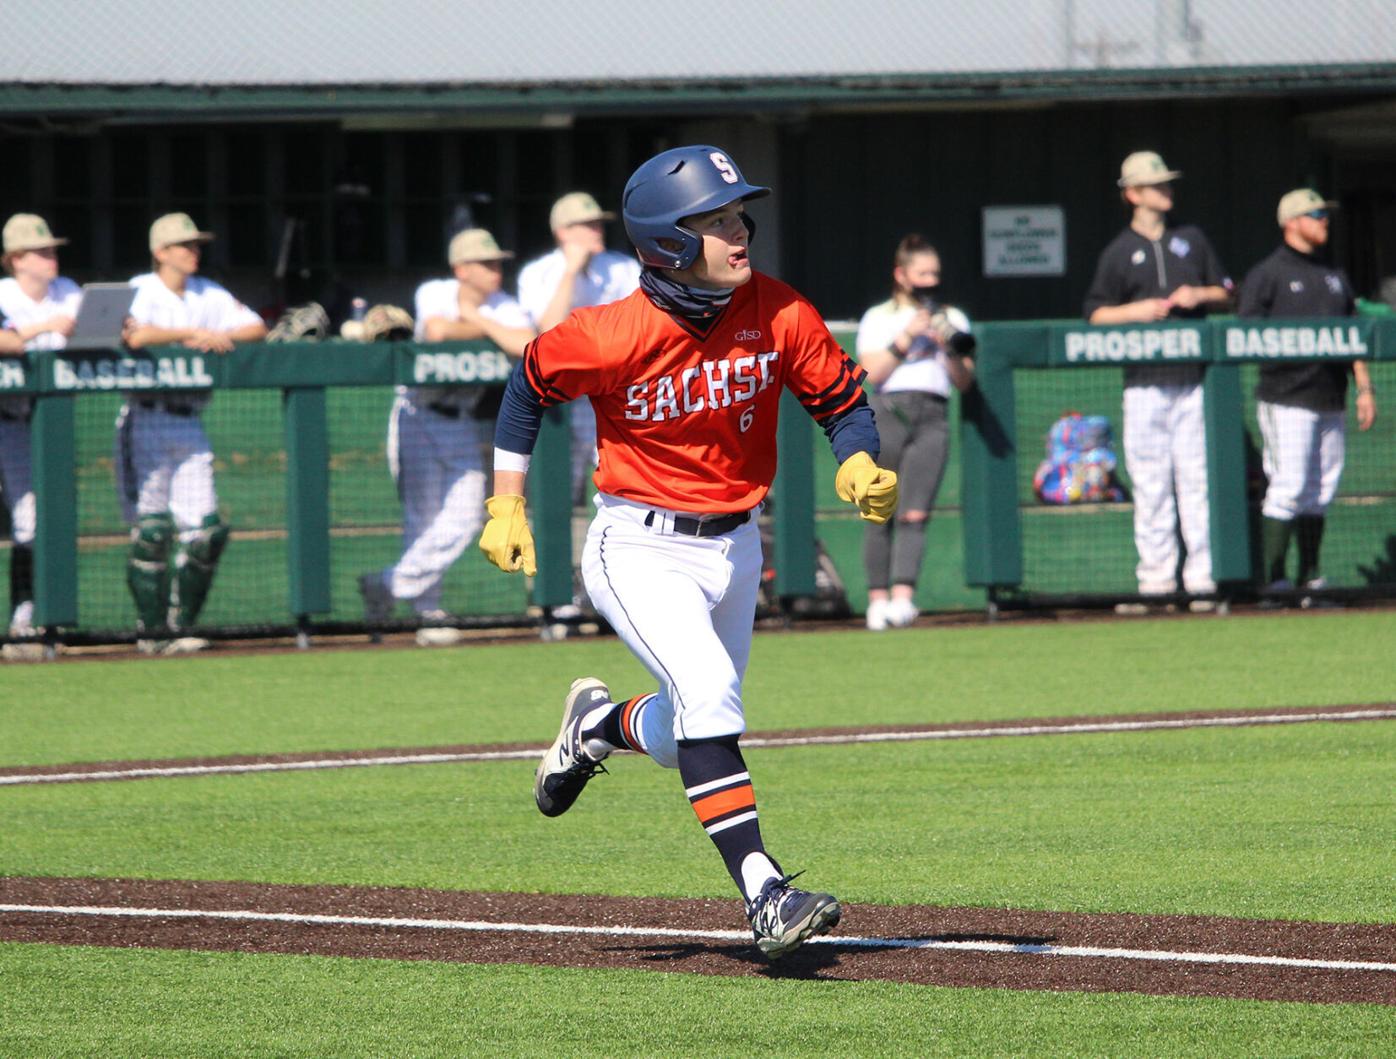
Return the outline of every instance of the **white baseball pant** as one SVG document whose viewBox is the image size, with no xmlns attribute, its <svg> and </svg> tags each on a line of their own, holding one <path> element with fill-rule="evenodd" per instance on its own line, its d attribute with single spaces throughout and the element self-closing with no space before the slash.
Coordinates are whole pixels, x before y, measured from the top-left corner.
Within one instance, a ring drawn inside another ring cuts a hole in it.
<svg viewBox="0 0 1396 1059">
<path fill-rule="evenodd" d="M 584 502 L 588 493 L 587 474 L 598 463 L 595 414 L 589 399 L 581 396 L 569 404 L 570 459 L 571 463 L 571 485 L 574 504 Z"/>
<path fill-rule="evenodd" d="M 1200 383 L 1126 386 L 1123 399 L 1123 442 L 1126 465 L 1133 487 L 1135 545 L 1139 556 L 1136 573 L 1141 594 L 1162 594 L 1175 591 L 1178 556 L 1178 528 L 1187 551 L 1182 572 L 1184 590 L 1202 595 L 1216 591 L 1211 568 L 1205 425 L 1203 417 L 1203 388 Z"/>
<path fill-rule="evenodd" d="M 641 505 L 606 494 L 597 495 L 598 512 L 589 531 L 581 562 L 586 588 L 594 605 L 658 682 L 658 695 L 643 715 L 640 737 L 649 756 L 663 767 L 678 767 L 677 740 L 709 739 L 739 734 L 745 730 L 741 685 L 749 658 L 762 559 L 760 536 L 755 516 L 729 534 L 702 539 L 673 532 L 673 518 L 680 513 Z M 651 512 L 655 513 L 652 527 L 644 524 Z"/>
<path fill-rule="evenodd" d="M 30 441 L 30 424 L 20 419 L 0 419 L 0 488 L 11 522 L 11 539 L 15 545 L 33 544 L 36 527 L 36 513 L 35 498 L 32 489 Z"/>
<path fill-rule="evenodd" d="M 1345 463 L 1345 411 L 1318 412 L 1302 408 L 1257 401 L 1257 418 L 1263 441 L 1263 468 L 1268 480 L 1262 511 L 1265 517 L 1288 522 L 1301 515 L 1323 515 L 1335 496 Z"/>
<path fill-rule="evenodd" d="M 198 414 L 176 415 L 161 407 L 143 408 L 133 402 L 125 403 L 117 416 L 114 452 L 117 488 L 125 520 L 133 526 L 142 515 L 170 512 L 182 540 L 188 540 L 200 529 L 206 517 L 216 513 L 218 504 L 214 483 L 212 451 Z"/>
<path fill-rule="evenodd" d="M 418 614 L 439 611 L 444 575 L 483 527 L 486 476 L 481 451 L 486 425 L 463 411 L 456 419 L 434 412 L 405 396 L 398 396 L 391 413 L 387 446 L 389 461 L 403 507 L 403 552 L 398 562 L 384 572 L 384 580 L 395 599 L 409 600 Z"/>
</svg>

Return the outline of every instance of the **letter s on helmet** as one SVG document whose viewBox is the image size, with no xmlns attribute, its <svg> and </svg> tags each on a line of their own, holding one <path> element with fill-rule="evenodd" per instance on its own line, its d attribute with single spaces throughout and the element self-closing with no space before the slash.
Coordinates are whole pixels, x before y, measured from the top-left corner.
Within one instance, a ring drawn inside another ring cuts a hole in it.
<svg viewBox="0 0 1396 1059">
<path fill-rule="evenodd" d="M 670 149 L 643 163 L 628 180 L 622 199 L 622 212 L 625 229 L 645 266 L 683 270 L 694 263 L 702 246 L 701 236 L 680 226 L 680 219 L 714 210 L 735 201 L 755 199 L 770 194 L 770 188 L 748 184 L 734 162 L 720 149 L 707 144 Z M 660 241 L 667 240 L 680 245 L 678 251 L 664 247 Z"/>
</svg>

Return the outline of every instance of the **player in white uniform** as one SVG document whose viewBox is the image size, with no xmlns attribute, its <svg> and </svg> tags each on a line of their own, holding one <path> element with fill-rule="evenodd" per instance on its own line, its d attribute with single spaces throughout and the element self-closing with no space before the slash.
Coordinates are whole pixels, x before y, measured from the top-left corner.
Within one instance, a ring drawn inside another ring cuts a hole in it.
<svg viewBox="0 0 1396 1059">
<path fill-rule="evenodd" d="M 1210 596 L 1217 591 L 1211 567 L 1202 369 L 1201 365 L 1130 364 L 1124 368 L 1123 443 L 1134 496 L 1134 539 L 1139 558 L 1135 571 L 1142 601 L 1120 604 L 1117 613 L 1142 613 L 1148 610 L 1147 597 L 1167 596 L 1178 589 L 1179 534 L 1185 550 L 1181 571 L 1182 589 L 1191 596 Z M 1125 158 L 1117 185 L 1131 215 L 1130 223 L 1102 252 L 1083 309 L 1087 321 L 1097 325 L 1147 324 L 1167 319 L 1200 319 L 1230 303 L 1232 284 L 1205 234 L 1196 225 L 1169 226 L 1166 222 L 1173 205 L 1173 182 L 1183 174 L 1169 169 L 1157 152 L 1139 151 Z M 1190 609 L 1209 610 L 1216 606 L 1210 599 L 1194 599 Z"/>
<path fill-rule="evenodd" d="M 33 214 L 16 214 L 9 219 L 3 229 L 3 264 L 8 276 L 0 281 L 0 355 L 21 355 L 27 350 L 54 350 L 63 348 L 74 324 L 82 293 L 76 283 L 58 275 L 58 248 L 69 241 L 54 237 L 45 220 Z M 30 466 L 31 397 L 0 397 L 0 489 L 10 517 L 12 544 L 10 562 L 10 636 L 33 636 L 33 545 L 36 528 L 36 508 Z M 3 651 L 6 658 L 32 658 L 37 645 L 10 644 Z"/>
<path fill-rule="evenodd" d="M 128 397 L 117 418 L 115 461 L 119 497 L 133 536 L 127 578 L 137 611 L 138 633 L 186 629 L 194 625 L 206 598 L 230 529 L 219 516 L 213 473 L 213 455 L 199 416 L 209 395 L 185 391 L 168 391 Z M 217 283 L 198 275 L 202 247 L 215 236 L 200 230 L 186 213 L 171 213 L 158 218 L 151 226 L 148 242 L 155 269 L 129 281 L 136 290 L 126 342 L 133 349 L 176 344 L 209 353 L 226 354 L 239 342 L 256 342 L 268 333 L 263 320 Z M 199 650 L 209 646 L 202 638 L 183 636 L 168 642 L 141 635 L 139 645 L 143 651 L 175 653 Z"/>
<path fill-rule="evenodd" d="M 518 282 L 519 301 L 540 333 L 559 324 L 576 308 L 607 304 L 628 296 L 638 288 L 641 269 L 637 258 L 605 249 L 604 222 L 615 219 L 615 213 L 602 210 L 596 199 L 586 192 L 571 192 L 556 200 L 550 212 L 550 225 L 557 248 L 522 267 Z M 580 396 L 570 404 L 571 476 L 574 504 L 584 502 L 586 473 L 596 462 L 596 428 L 594 412 L 588 399 Z"/>
<path fill-rule="evenodd" d="M 1345 465 L 1346 399 L 1350 379 L 1355 385 L 1358 429 L 1368 431 L 1377 419 L 1375 394 L 1367 362 L 1281 362 L 1260 364 L 1256 411 L 1264 443 L 1263 462 L 1267 483 L 1262 509 L 1262 540 L 1265 594 L 1261 606 L 1280 604 L 1274 596 L 1301 588 L 1301 606 L 1324 606 L 1329 602 L 1320 594 L 1328 585 L 1320 573 L 1319 560 L 1327 510 L 1334 498 Z M 1282 196 L 1276 216 L 1284 237 L 1281 245 L 1248 273 L 1242 286 L 1237 315 L 1244 318 L 1350 316 L 1355 313 L 1355 295 L 1346 272 L 1323 259 L 1322 253 L 1329 240 L 1329 213 L 1339 205 L 1310 188 L 1298 188 Z M 1297 578 L 1289 580 L 1287 558 L 1292 535 L 1298 550 Z"/>
<path fill-rule="evenodd" d="M 574 191 L 561 196 L 552 206 L 549 221 L 556 245 L 554 250 L 524 265 L 518 279 L 519 301 L 540 333 L 558 325 L 569 316 L 573 309 L 608 304 L 628 296 L 638 288 L 641 270 L 637 257 L 605 249 L 605 221 L 615 220 L 615 213 L 603 210 L 595 198 L 586 192 Z M 569 411 L 572 505 L 585 505 L 587 474 L 597 463 L 595 415 L 589 399 L 583 396 L 570 402 Z M 583 597 L 579 586 L 570 605 L 552 609 L 551 617 L 563 620 L 580 616 Z M 587 521 L 574 522 L 574 553 L 578 553 Z"/>
<path fill-rule="evenodd" d="M 422 623 L 417 639 L 424 646 L 458 642 L 459 630 L 433 623 L 447 619 L 440 606 L 443 577 L 483 525 L 486 470 L 481 448 L 492 439 L 492 417 L 476 418 L 475 406 L 482 393 L 479 387 L 416 387 L 400 388 L 390 416 L 387 444 L 388 458 L 404 510 L 403 553 L 393 566 L 359 576 L 367 621 L 374 625 L 389 618 L 397 601 L 409 601 Z M 424 342 L 488 339 L 509 357 L 518 358 L 536 333 L 517 301 L 501 291 L 503 262 L 511 257 L 484 228 L 459 232 L 449 243 L 448 258 L 454 277 L 423 282 L 415 296 L 416 339 Z"/>
</svg>

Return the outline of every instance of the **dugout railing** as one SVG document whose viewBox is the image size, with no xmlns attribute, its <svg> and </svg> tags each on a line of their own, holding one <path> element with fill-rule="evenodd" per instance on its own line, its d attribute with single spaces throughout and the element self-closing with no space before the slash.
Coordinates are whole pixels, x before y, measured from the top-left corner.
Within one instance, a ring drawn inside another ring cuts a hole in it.
<svg viewBox="0 0 1396 1059">
<path fill-rule="evenodd" d="M 1333 600 L 1396 596 L 1396 408 L 1388 404 L 1396 390 L 1396 318 L 1358 317 L 1337 319 L 1249 320 L 1234 318 L 1121 327 L 1093 327 L 1073 322 L 991 323 L 979 326 L 978 386 L 963 398 L 961 427 L 965 582 L 984 590 L 991 611 L 1000 606 L 1101 605 L 1136 599 L 1133 511 L 1129 502 L 1052 506 L 1036 500 L 1031 483 L 1053 420 L 1070 411 L 1108 416 L 1114 426 L 1124 485 L 1129 485 L 1120 444 L 1123 370 L 1127 364 L 1201 364 L 1203 375 L 1211 545 L 1214 576 L 1223 600 L 1254 599 L 1259 579 L 1259 505 L 1265 486 L 1253 391 L 1259 363 L 1360 359 L 1368 362 L 1377 396 L 1378 418 L 1371 431 L 1358 432 L 1349 392 L 1345 468 L 1337 497 L 1328 512 L 1322 564 Z"/>
<path fill-rule="evenodd" d="M 509 365 L 500 353 L 483 343 L 327 343 L 249 344 L 221 357 L 172 348 L 139 354 L 35 354 L 0 360 L 0 393 L 35 396 L 30 427 L 38 520 L 35 548 L 35 622 L 50 643 L 134 641 L 134 613 L 124 580 L 129 537 L 114 494 L 113 423 L 123 398 L 192 388 L 214 394 L 203 418 L 214 449 L 220 503 L 234 531 L 198 631 L 213 639 L 364 631 L 357 573 L 392 563 L 400 549 L 401 509 L 383 452 L 395 384 L 498 385 Z M 1396 391 L 1396 319 L 1337 320 L 1174 323 L 1127 328 L 1095 328 L 1070 322 L 980 324 L 977 387 L 950 408 L 960 450 L 948 469 L 933 516 L 919 601 L 923 610 L 1115 603 L 1135 595 L 1132 508 L 1128 503 L 1050 507 L 1034 499 L 1031 480 L 1052 421 L 1068 410 L 1107 415 L 1119 430 L 1123 365 L 1140 361 L 1204 364 L 1214 572 L 1226 598 L 1245 599 L 1257 576 L 1257 504 L 1263 488 L 1252 392 L 1257 364 L 1267 359 L 1367 359 L 1378 395 L 1377 427 L 1360 434 L 1349 419 L 1347 464 L 1324 546 L 1325 568 L 1336 597 L 1396 597 L 1396 409 L 1382 403 Z M 766 597 L 784 616 L 827 613 L 799 605 L 817 597 L 816 537 L 831 556 L 855 611 L 862 607 L 861 523 L 833 493 L 833 461 L 823 436 L 787 394 L 780 426 L 780 465 L 767 522 L 774 558 Z M 561 412 L 547 415 L 529 479 L 540 572 L 532 582 L 494 572 L 471 545 L 448 576 L 444 606 L 462 628 L 538 624 L 573 599 L 573 512 L 568 481 L 568 432 Z M 405 617 L 380 628 L 410 630 Z M 853 333 L 837 331 L 846 349 Z"/>
<path fill-rule="evenodd" d="M 134 610 L 124 581 L 129 532 L 116 497 L 114 424 L 121 402 L 173 392 L 208 392 L 212 398 L 201 416 L 213 450 L 220 505 L 233 531 L 197 631 L 210 639 L 309 636 L 365 630 L 356 575 L 394 562 L 401 547 L 401 509 L 383 452 L 395 385 L 502 386 L 510 366 L 505 356 L 487 343 L 305 343 L 246 344 L 223 356 L 170 347 L 145 352 L 37 353 L 0 361 L 0 394 L 34 396 L 30 430 L 38 528 L 34 549 L 34 622 L 46 643 L 121 643 L 135 640 Z M 449 573 L 443 603 L 456 627 L 524 626 L 546 622 L 549 609 L 572 603 L 574 586 L 569 440 L 565 415 L 557 409 L 545 416 L 530 475 L 530 504 L 540 564 L 536 578 L 506 577 L 488 565 L 471 544 Z M 812 595 L 815 583 L 811 469 L 812 425 L 796 406 L 782 416 L 780 446 L 790 453 L 775 484 L 769 530 L 777 559 L 770 596 L 778 605 Z M 404 618 L 377 625 L 383 631 L 415 629 L 416 621 Z M 0 543 L 0 561 L 8 562 L 9 542 Z"/>
</svg>

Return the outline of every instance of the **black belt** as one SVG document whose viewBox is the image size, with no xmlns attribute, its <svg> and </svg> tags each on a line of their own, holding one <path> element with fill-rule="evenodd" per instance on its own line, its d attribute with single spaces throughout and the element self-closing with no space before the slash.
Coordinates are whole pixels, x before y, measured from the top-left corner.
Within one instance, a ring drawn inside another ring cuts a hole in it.
<svg viewBox="0 0 1396 1059">
<path fill-rule="evenodd" d="M 426 408 L 434 413 L 450 419 L 458 419 L 462 414 L 462 410 L 459 406 L 440 403 L 429 403 Z"/>
<path fill-rule="evenodd" d="M 31 417 L 31 413 L 14 413 L 0 410 L 0 421 L 28 423 Z"/>
<path fill-rule="evenodd" d="M 197 408 L 192 405 L 152 399 L 137 399 L 136 404 L 143 409 L 149 410 L 162 409 L 170 414 L 183 417 L 189 417 L 196 414 Z"/>
<path fill-rule="evenodd" d="M 696 518 L 684 516 L 674 516 L 672 520 L 673 533 L 702 538 L 712 537 L 728 533 L 747 523 L 751 516 L 750 510 L 712 518 Z M 657 512 L 649 511 L 644 522 L 645 527 L 653 527 Z"/>
</svg>

